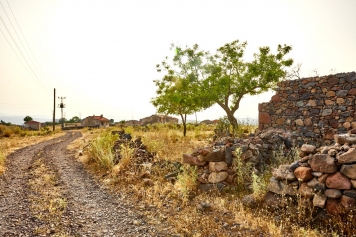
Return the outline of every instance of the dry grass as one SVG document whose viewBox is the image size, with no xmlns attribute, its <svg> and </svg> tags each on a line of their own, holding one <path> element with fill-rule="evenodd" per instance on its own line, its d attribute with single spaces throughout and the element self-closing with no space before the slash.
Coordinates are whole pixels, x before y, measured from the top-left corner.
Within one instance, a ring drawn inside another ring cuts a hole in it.
<svg viewBox="0 0 356 237">
<path fill-rule="evenodd" d="M 13 135 L 9 137 L 4 137 L 0 138 L 0 176 L 5 170 L 5 166 L 6 156 L 21 148 L 35 144 L 55 138 L 64 135 L 64 133 L 62 132 L 56 132 L 55 134 L 39 135 L 23 136 L 25 137 Z"/>
<path fill-rule="evenodd" d="M 86 163 L 88 169 L 105 184 L 118 192 L 137 207 L 137 212 L 146 218 L 148 223 L 153 224 L 165 223 L 166 227 L 181 236 L 316 236 L 338 236 L 334 233 L 354 233 L 350 230 L 342 232 L 345 228 L 351 229 L 352 225 L 347 224 L 352 218 L 336 221 L 336 225 L 311 224 L 311 210 L 304 204 L 302 199 L 294 200 L 294 207 L 290 199 L 284 196 L 286 205 L 278 210 L 273 212 L 265 209 L 261 204 L 271 172 L 267 171 L 263 177 L 254 176 L 252 167 L 238 161 L 234 164 L 239 171 L 240 186 L 222 193 L 215 191 L 207 194 L 196 191 L 196 169 L 187 165 L 183 165 L 177 181 L 173 183 L 164 179 L 164 175 L 178 170 L 172 164 L 176 161 L 180 162 L 183 153 L 190 153 L 198 147 L 206 146 L 211 140 L 213 127 L 199 128 L 191 126 L 187 132 L 187 136 L 183 138 L 181 129 L 160 126 L 142 129 L 129 127 L 124 130 L 132 135 L 133 139 L 140 137 L 150 152 L 156 152 L 155 162 L 150 166 L 141 167 L 133 169 L 132 159 L 129 150 L 122 164 L 104 169 L 91 158 L 81 158 L 90 155 L 88 151 L 82 156 L 76 156 Z M 81 141 L 75 141 L 77 150 L 99 135 L 102 131 L 86 131 Z M 241 202 L 242 195 L 252 190 L 257 202 L 253 210 L 245 206 Z M 276 167 L 283 162 L 289 162 L 293 160 L 293 155 L 287 159 L 276 152 L 276 161 L 269 169 Z M 250 189 L 245 189 L 242 183 L 247 180 L 251 182 Z M 149 185 L 143 181 L 143 177 L 152 180 Z M 250 127 L 245 130 L 251 131 Z"/>
</svg>

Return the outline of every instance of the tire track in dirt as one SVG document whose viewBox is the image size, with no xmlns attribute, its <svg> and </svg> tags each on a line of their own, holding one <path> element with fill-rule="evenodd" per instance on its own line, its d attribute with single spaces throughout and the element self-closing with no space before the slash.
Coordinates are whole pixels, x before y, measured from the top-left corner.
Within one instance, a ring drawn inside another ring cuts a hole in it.
<svg viewBox="0 0 356 237">
<path fill-rule="evenodd" d="M 120 202 L 118 197 L 113 194 L 111 194 L 96 181 L 73 156 L 66 148 L 69 143 L 82 135 L 78 132 L 68 132 L 65 136 L 35 145 L 24 148 L 8 156 L 7 170 L 1 178 L 0 189 L 0 236 L 38 236 L 35 231 L 39 225 L 58 225 L 58 223 L 45 223 L 30 214 L 30 201 L 28 195 L 30 191 L 28 183 L 30 176 L 30 170 L 35 161 L 41 158 L 47 167 L 56 174 L 59 184 L 67 203 L 66 208 L 61 219 L 60 228 L 69 236 L 165 236 L 168 234 L 159 234 L 154 227 L 148 225 L 145 220 L 136 214 L 133 209 Z M 47 236 L 52 234 L 50 231 Z"/>
<path fill-rule="evenodd" d="M 31 236 L 36 225 L 36 219 L 31 216 L 30 211 L 30 205 L 28 196 L 29 190 L 28 181 L 30 177 L 29 172 L 30 169 L 35 156 L 42 151 L 47 146 L 58 141 L 63 138 L 61 137 L 23 148 L 18 150 L 7 157 L 6 166 L 6 171 L 0 177 L 0 236 Z"/>
</svg>

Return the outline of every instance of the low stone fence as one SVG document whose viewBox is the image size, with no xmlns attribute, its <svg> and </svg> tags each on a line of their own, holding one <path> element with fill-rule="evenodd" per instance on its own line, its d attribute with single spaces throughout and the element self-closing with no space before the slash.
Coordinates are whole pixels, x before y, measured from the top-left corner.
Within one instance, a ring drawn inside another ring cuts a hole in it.
<svg viewBox="0 0 356 237">
<path fill-rule="evenodd" d="M 205 191 L 209 191 L 215 188 L 221 189 L 234 184 L 237 170 L 233 165 L 233 161 L 237 156 L 241 156 L 242 162 L 251 162 L 257 172 L 263 172 L 266 167 L 266 165 L 270 163 L 275 151 L 292 148 L 292 143 L 290 134 L 281 129 L 272 129 L 261 132 L 260 134 L 242 139 L 226 137 L 227 138 L 221 138 L 210 146 L 196 149 L 192 154 L 183 154 L 182 164 L 183 163 L 199 166 L 198 173 L 199 189 Z M 240 151 L 240 155 L 236 153 Z"/>
<path fill-rule="evenodd" d="M 273 200 L 271 193 L 293 196 L 300 195 L 300 196 L 311 200 L 314 207 L 325 208 L 328 213 L 332 215 L 337 215 L 354 209 L 356 204 L 356 133 L 356 129 L 352 129 L 349 134 L 335 135 L 335 144 L 330 146 L 324 146 L 317 148 L 316 146 L 305 144 L 301 146 L 299 156 L 302 158 L 289 165 L 282 165 L 273 171 L 273 176 L 270 180 L 268 188 L 269 192 L 266 196 L 266 205 L 278 205 L 279 200 Z"/>
</svg>

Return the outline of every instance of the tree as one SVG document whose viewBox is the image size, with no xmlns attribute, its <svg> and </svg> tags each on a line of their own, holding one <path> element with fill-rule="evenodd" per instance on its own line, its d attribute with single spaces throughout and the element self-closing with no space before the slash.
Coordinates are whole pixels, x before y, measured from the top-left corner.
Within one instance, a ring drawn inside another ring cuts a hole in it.
<svg viewBox="0 0 356 237">
<path fill-rule="evenodd" d="M 158 72 L 164 72 L 166 73 L 162 79 L 154 81 L 158 88 L 156 92 L 157 96 L 150 101 L 157 109 L 157 113 L 171 114 L 180 116 L 183 124 L 183 135 L 186 136 L 186 127 L 187 115 L 194 113 L 210 106 L 202 98 L 200 93 L 198 81 L 202 78 L 203 65 L 203 60 L 206 54 L 204 51 L 200 51 L 198 45 L 194 45 L 192 49 L 188 48 L 184 49 L 172 45 L 170 50 L 174 49 L 175 53 L 171 64 L 167 63 L 168 57 L 160 64 L 156 66 Z"/>
<path fill-rule="evenodd" d="M 73 123 L 78 123 L 82 120 L 77 116 L 74 116 L 73 118 L 68 121 L 68 122 Z"/>
<path fill-rule="evenodd" d="M 209 56 L 207 64 L 207 68 L 209 72 L 209 76 L 200 83 L 202 91 L 208 92 L 205 99 L 218 104 L 226 113 L 228 118 L 234 129 L 237 127 L 237 121 L 234 115 L 238 109 L 242 98 L 247 95 L 257 95 L 275 88 L 277 83 L 286 77 L 287 73 L 285 69 L 293 64 L 293 59 L 284 59 L 284 56 L 290 52 L 293 47 L 285 45 L 284 46 L 278 45 L 276 54 L 271 53 L 270 47 L 260 47 L 259 52 L 254 54 L 254 59 L 250 62 L 244 62 L 243 57 L 247 42 L 240 43 L 236 40 L 219 48 L 214 56 Z"/>
<path fill-rule="evenodd" d="M 24 119 L 25 122 L 28 122 L 33 120 L 32 117 L 28 116 L 27 115 Z"/>
<path fill-rule="evenodd" d="M 114 119 L 110 119 L 109 122 L 110 120 L 110 124 L 114 124 Z"/>
</svg>

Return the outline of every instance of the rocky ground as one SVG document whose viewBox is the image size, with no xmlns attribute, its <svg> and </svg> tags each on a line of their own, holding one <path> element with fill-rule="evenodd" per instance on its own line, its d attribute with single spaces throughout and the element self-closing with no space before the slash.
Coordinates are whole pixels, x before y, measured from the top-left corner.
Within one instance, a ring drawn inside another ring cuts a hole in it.
<svg viewBox="0 0 356 237">
<path fill-rule="evenodd" d="M 116 194 L 112 194 L 90 175 L 66 148 L 69 143 L 81 136 L 80 132 L 69 132 L 63 136 L 18 150 L 7 157 L 6 171 L 0 178 L 0 236 L 124 236 L 173 236 L 166 228 L 163 232 L 161 226 L 153 226 L 147 223 L 147 220 L 136 212 L 133 206 Z M 56 200 L 63 205 L 57 207 L 57 212 L 51 203 L 50 208 L 46 210 L 46 201 L 51 194 L 38 189 L 35 181 L 42 178 L 48 184 L 54 184 L 50 187 L 43 186 L 48 190 L 55 190 L 59 196 Z M 43 173 L 39 173 L 41 168 Z"/>
</svg>

